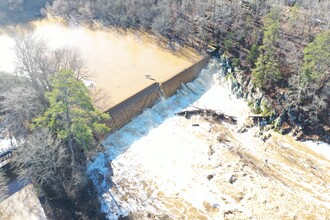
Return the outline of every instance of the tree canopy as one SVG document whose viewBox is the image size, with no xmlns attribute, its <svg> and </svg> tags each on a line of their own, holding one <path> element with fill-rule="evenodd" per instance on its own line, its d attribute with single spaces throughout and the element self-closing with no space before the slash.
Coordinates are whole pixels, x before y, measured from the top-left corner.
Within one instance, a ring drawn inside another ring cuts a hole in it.
<svg viewBox="0 0 330 220">
<path fill-rule="evenodd" d="M 61 70 L 59 73 L 52 77 L 50 83 L 51 91 L 46 93 L 46 98 L 49 102 L 49 107 L 42 116 L 34 119 L 35 127 L 47 127 L 55 133 L 59 139 L 67 141 L 70 146 L 74 143 L 81 147 L 84 150 L 88 150 L 94 139 L 94 135 L 101 135 L 104 133 L 109 131 L 109 129 L 103 122 L 109 118 L 109 115 L 100 111 L 95 108 L 89 95 L 89 91 L 82 81 L 76 79 L 72 71 L 68 70 Z"/>
<path fill-rule="evenodd" d="M 323 32 L 316 36 L 313 42 L 310 43 L 304 50 L 304 55 L 303 74 L 304 83 L 310 82 L 314 81 L 318 87 L 323 87 L 327 80 L 329 82 L 330 74 L 330 30 Z"/>
<path fill-rule="evenodd" d="M 274 8 L 270 13 L 265 16 L 264 21 L 264 35 L 262 44 L 259 49 L 260 53 L 261 54 L 257 60 L 256 64 L 256 68 L 252 72 L 252 74 L 255 84 L 260 87 L 269 87 L 273 83 L 282 78 L 281 73 L 279 68 L 279 64 L 277 54 L 277 43 L 279 36 L 279 20 L 280 14 L 278 9 Z"/>
</svg>

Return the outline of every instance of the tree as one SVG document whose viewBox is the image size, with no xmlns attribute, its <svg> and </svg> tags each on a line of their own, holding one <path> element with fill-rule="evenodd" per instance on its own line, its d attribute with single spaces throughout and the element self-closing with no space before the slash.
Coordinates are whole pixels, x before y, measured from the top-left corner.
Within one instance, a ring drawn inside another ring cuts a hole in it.
<svg viewBox="0 0 330 220">
<path fill-rule="evenodd" d="M 62 197 L 67 195 L 67 191 L 69 179 L 65 172 L 70 163 L 66 149 L 61 141 L 57 139 L 54 139 L 52 133 L 47 129 L 43 128 L 36 131 L 27 138 L 23 145 L 18 148 L 15 152 L 13 160 L 15 165 L 19 172 L 18 173 L 22 180 L 35 183 L 42 188 L 54 196 Z"/>
<path fill-rule="evenodd" d="M 49 82 L 51 77 L 58 73 L 62 69 L 71 69 L 79 80 L 87 77 L 87 72 L 82 58 L 77 50 L 68 48 L 52 50 L 48 49 L 45 42 L 34 34 L 20 30 L 15 33 L 15 37 L 16 47 L 15 47 L 17 59 L 16 64 L 16 71 L 18 75 L 26 77 L 31 83 L 31 85 L 43 105 L 47 107 L 48 103 L 45 99 L 45 92 L 50 91 L 50 86 Z"/>
<path fill-rule="evenodd" d="M 247 58 L 247 59 L 252 67 L 255 66 L 255 62 L 257 61 L 258 53 L 258 46 L 257 44 L 253 44 L 250 50 L 249 51 Z"/>
<path fill-rule="evenodd" d="M 29 129 L 28 125 L 32 118 L 37 116 L 44 109 L 37 96 L 33 89 L 31 89 L 31 84 L 26 77 L 22 77 L 11 74 L 4 73 L 0 73 L 0 115 L 1 113 L 0 122 L 0 127 L 5 128 L 13 136 L 17 137 L 21 137 L 27 134 Z"/>
<path fill-rule="evenodd" d="M 325 84 L 329 82 L 330 78 L 330 31 L 324 31 L 317 36 L 304 50 L 303 77 L 303 83 L 315 83 L 318 89 L 322 89 L 325 85 Z"/>
<path fill-rule="evenodd" d="M 296 101 L 301 109 L 305 112 L 310 120 L 309 124 L 313 126 L 318 126 L 322 122 L 329 123 L 328 113 L 329 105 L 330 72 L 330 31 L 326 31 L 319 34 L 304 50 L 304 55 L 302 67 L 295 84 L 296 85 L 291 85 L 290 89 L 293 90 L 298 87 L 296 94 L 292 98 L 292 102 Z"/>
<path fill-rule="evenodd" d="M 0 125 L 4 127 L 8 130 L 10 134 L 16 137 L 23 137 L 29 133 L 29 125 L 32 119 L 32 118 L 36 117 L 43 111 L 44 107 L 40 102 L 39 98 L 31 87 L 28 82 L 25 84 L 14 87 L 7 91 L 3 93 L 5 98 L 0 102 L 2 109 L 1 109 L 4 113 L 2 117 L 3 120 L 0 120 Z"/>
<path fill-rule="evenodd" d="M 72 71 L 68 70 L 62 70 L 51 78 L 50 85 L 52 89 L 50 92 L 46 92 L 46 98 L 49 103 L 49 108 L 47 108 L 43 115 L 34 119 L 35 127 L 46 127 L 53 131 L 59 139 L 64 141 L 68 144 L 71 154 L 73 165 L 75 160 L 74 147 L 77 146 L 83 150 L 86 151 L 90 149 L 90 145 L 93 145 L 94 137 L 100 135 L 104 134 L 110 130 L 103 122 L 109 119 L 109 115 L 101 112 L 94 107 L 90 97 L 88 88 L 84 85 L 82 81 L 76 79 Z"/>
<path fill-rule="evenodd" d="M 265 16 L 264 21 L 264 33 L 263 42 L 259 49 L 260 55 L 256 63 L 256 68 L 252 72 L 253 79 L 256 85 L 260 87 L 268 88 L 275 82 L 282 78 L 279 66 L 277 48 L 277 43 L 279 36 L 279 27 L 280 11 L 277 9 L 273 9 L 270 13 Z"/>
</svg>

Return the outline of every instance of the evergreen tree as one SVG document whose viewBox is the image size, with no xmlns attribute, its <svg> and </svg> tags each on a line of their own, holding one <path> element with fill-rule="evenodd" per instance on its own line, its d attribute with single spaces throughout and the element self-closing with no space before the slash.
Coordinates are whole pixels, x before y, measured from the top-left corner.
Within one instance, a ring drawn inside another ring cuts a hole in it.
<svg viewBox="0 0 330 220">
<path fill-rule="evenodd" d="M 329 82 L 330 76 L 330 32 L 329 30 L 319 34 L 304 50 L 303 76 L 302 77 L 303 84 L 309 83 L 313 84 L 317 88 L 323 88 L 326 83 Z"/>
<path fill-rule="evenodd" d="M 101 112 L 95 108 L 89 95 L 89 91 L 82 81 L 76 79 L 72 71 L 66 70 L 62 70 L 52 78 L 50 83 L 51 91 L 46 93 L 46 98 L 49 103 L 49 107 L 41 117 L 34 119 L 35 127 L 46 127 L 55 133 L 60 140 L 66 141 L 71 152 L 72 162 L 74 162 L 74 152 L 73 148 L 77 146 L 87 151 L 93 143 L 94 139 L 94 136 L 101 135 L 109 131 L 108 127 L 102 123 L 109 118 L 109 115 Z"/>
<path fill-rule="evenodd" d="M 260 56 L 257 60 L 256 64 L 256 68 L 252 72 L 253 80 L 257 86 L 267 88 L 271 86 L 271 84 L 277 81 L 282 77 L 280 72 L 278 59 L 277 54 L 277 43 L 279 36 L 279 27 L 280 11 L 277 9 L 273 9 L 270 13 L 265 16 L 264 21 L 264 33 L 263 42 L 259 49 Z"/>
<path fill-rule="evenodd" d="M 247 59 L 252 67 L 254 66 L 256 61 L 257 61 L 258 55 L 258 46 L 257 44 L 253 44 L 251 48 L 247 57 Z"/>
</svg>

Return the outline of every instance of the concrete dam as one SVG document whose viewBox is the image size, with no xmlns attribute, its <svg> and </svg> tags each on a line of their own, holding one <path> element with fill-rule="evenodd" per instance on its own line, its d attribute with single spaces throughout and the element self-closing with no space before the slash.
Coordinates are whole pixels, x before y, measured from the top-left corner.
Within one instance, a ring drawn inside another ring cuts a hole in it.
<svg viewBox="0 0 330 220">
<path fill-rule="evenodd" d="M 111 132 L 114 132 L 122 127 L 129 122 L 135 117 L 141 113 L 144 109 L 152 107 L 156 102 L 162 98 L 167 98 L 173 95 L 180 88 L 182 83 L 186 83 L 191 81 L 195 79 L 201 70 L 206 66 L 208 62 L 212 55 L 207 55 L 190 67 L 177 74 L 165 81 L 161 82 L 156 82 L 147 87 L 123 101 L 107 110 L 106 111 L 111 115 L 111 119 L 107 125 L 111 128 Z"/>
</svg>

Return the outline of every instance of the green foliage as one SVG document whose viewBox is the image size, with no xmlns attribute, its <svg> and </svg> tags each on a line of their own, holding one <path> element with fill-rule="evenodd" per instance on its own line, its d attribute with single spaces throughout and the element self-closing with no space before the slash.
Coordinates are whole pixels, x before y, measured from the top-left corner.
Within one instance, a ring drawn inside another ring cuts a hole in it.
<svg viewBox="0 0 330 220">
<path fill-rule="evenodd" d="M 241 62 L 240 58 L 233 58 L 232 61 L 232 66 L 235 67 L 239 67 L 240 65 L 240 60 Z"/>
<path fill-rule="evenodd" d="M 247 57 L 247 59 L 249 62 L 251 66 L 255 66 L 255 62 L 257 61 L 258 55 L 258 46 L 257 44 L 253 44 L 251 48 Z"/>
<path fill-rule="evenodd" d="M 233 48 L 234 43 L 233 39 L 233 35 L 230 31 L 230 33 L 228 33 L 226 38 L 224 42 L 224 50 L 227 51 L 231 51 Z"/>
<path fill-rule="evenodd" d="M 329 30 L 319 34 L 304 50 L 303 76 L 302 79 L 304 84 L 309 83 L 315 83 L 317 87 L 323 86 L 324 81 L 329 80 L 330 74 L 329 70 L 330 68 L 330 32 Z"/>
<path fill-rule="evenodd" d="M 295 6 L 291 7 L 289 17 L 289 21 L 294 27 L 295 25 L 295 24 L 297 21 L 299 17 L 299 13 L 298 13 L 300 9 L 298 5 L 299 4 L 295 4 L 293 5 Z"/>
<path fill-rule="evenodd" d="M 248 105 L 253 114 L 261 114 L 262 110 L 261 112 L 260 106 L 256 104 L 253 102 L 249 102 Z"/>
<path fill-rule="evenodd" d="M 49 107 L 42 116 L 34 119 L 35 127 L 46 127 L 52 130 L 57 136 L 61 140 L 73 141 L 85 150 L 88 150 L 89 146 L 92 142 L 94 138 L 94 135 L 100 135 L 110 130 L 105 124 L 101 123 L 109 119 L 109 115 L 98 110 L 93 105 L 90 97 L 88 88 L 80 81 L 76 79 L 72 71 L 64 70 L 52 77 L 50 84 L 52 90 L 46 93 L 46 98 L 49 102 Z"/>
<path fill-rule="evenodd" d="M 279 64 L 277 56 L 277 49 L 276 45 L 279 37 L 279 22 L 280 14 L 278 9 L 273 9 L 270 13 L 265 16 L 264 21 L 264 35 L 263 42 L 259 49 L 260 55 L 256 63 L 256 68 L 252 72 L 253 79 L 256 86 L 263 87 L 269 87 L 273 83 L 281 79 L 282 75 L 279 69 Z"/>
<path fill-rule="evenodd" d="M 262 100 L 260 105 L 261 113 L 263 116 L 268 116 L 272 114 L 272 111 L 269 107 L 266 101 Z"/>
<path fill-rule="evenodd" d="M 258 59 L 256 64 L 256 68 L 252 71 L 253 80 L 256 86 L 261 87 L 265 87 L 269 86 L 274 82 L 279 81 L 282 77 L 282 75 L 279 69 L 279 65 L 276 60 L 273 59 L 271 55 L 266 54 L 262 54 Z"/>
</svg>

